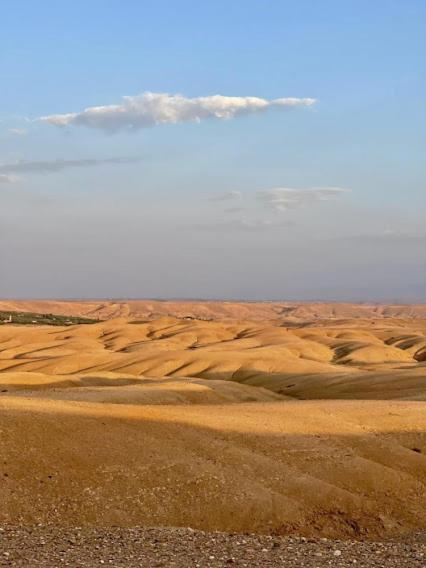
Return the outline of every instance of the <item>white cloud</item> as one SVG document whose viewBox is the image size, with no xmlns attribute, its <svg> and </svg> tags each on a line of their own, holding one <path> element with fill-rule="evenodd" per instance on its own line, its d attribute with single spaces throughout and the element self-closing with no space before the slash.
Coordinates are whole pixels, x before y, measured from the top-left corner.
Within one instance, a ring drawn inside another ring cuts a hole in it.
<svg viewBox="0 0 426 568">
<path fill-rule="evenodd" d="M 340 196 L 349 190 L 336 187 L 317 187 L 313 188 L 302 189 L 290 188 L 276 188 L 265 190 L 257 191 L 257 198 L 262 201 L 267 205 L 278 211 L 286 211 L 289 209 L 300 207 L 313 202 L 332 200 Z"/>
<path fill-rule="evenodd" d="M 270 210 L 281 212 L 286 210 L 304 206 L 315 202 L 332 200 L 347 192 L 347 189 L 335 187 L 318 187 L 302 189 L 282 187 L 258 191 L 254 193 L 250 192 L 230 191 L 211 197 L 209 201 L 220 202 L 234 201 L 230 207 L 225 208 L 222 212 L 227 218 L 222 218 L 212 223 L 195 225 L 198 229 L 213 230 L 219 229 L 253 231 L 272 229 L 292 225 L 288 222 L 276 217 L 271 218 Z M 264 210 L 258 208 L 259 200 L 267 206 Z M 235 203 L 236 198 L 240 201 Z M 229 215 L 233 216 L 230 220 Z"/>
<path fill-rule="evenodd" d="M 125 129 L 130 130 L 135 130 L 163 124 L 172 124 L 188 122 L 198 122 L 206 118 L 229 119 L 236 116 L 264 111 L 270 108 L 291 108 L 301 106 L 312 106 L 316 101 L 312 98 L 280 98 L 271 100 L 255 97 L 245 97 L 216 95 L 203 97 L 189 98 L 176 94 L 145 92 L 139 95 L 123 97 L 122 104 L 90 107 L 81 112 L 64 114 L 50 115 L 39 118 L 40 122 L 61 127 L 72 125 L 83 126 L 113 132 Z"/>
<path fill-rule="evenodd" d="M 0 172 L 0 184 L 3 184 L 14 183 L 18 181 L 18 179 L 16 176 L 7 174 L 1 174 Z"/>
<path fill-rule="evenodd" d="M 23 128 L 11 128 L 7 130 L 9 133 L 15 136 L 24 136 L 27 134 L 27 130 Z"/>
</svg>

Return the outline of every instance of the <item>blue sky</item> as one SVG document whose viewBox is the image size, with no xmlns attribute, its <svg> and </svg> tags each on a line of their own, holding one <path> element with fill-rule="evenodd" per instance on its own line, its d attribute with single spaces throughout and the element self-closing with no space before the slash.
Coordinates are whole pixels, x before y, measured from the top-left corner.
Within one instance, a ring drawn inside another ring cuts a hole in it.
<svg viewBox="0 0 426 568">
<path fill-rule="evenodd" d="M 422 0 L 326 1 L 142 2 L 33 2 L 4 2 L 1 15 L 0 66 L 3 79 L 0 94 L 0 263 L 10 267 L 0 279 L 1 297 L 192 297 L 273 299 L 426 300 L 425 159 L 426 5 Z M 214 95 L 261 98 L 266 110 L 252 108 L 224 119 L 197 99 Z M 81 112 L 90 107 L 104 107 L 105 120 L 111 120 L 111 105 L 120 105 L 120 127 L 112 132 L 103 120 L 88 124 Z M 170 101 L 154 103 L 163 118 L 147 127 L 147 101 L 137 97 L 146 92 L 171 94 Z M 169 121 L 176 94 L 182 95 L 192 112 Z M 127 95 L 144 117 L 136 126 L 122 100 Z M 286 98 L 315 99 L 316 103 L 279 106 L 270 101 Z M 55 116 L 78 115 L 62 127 Z"/>
</svg>

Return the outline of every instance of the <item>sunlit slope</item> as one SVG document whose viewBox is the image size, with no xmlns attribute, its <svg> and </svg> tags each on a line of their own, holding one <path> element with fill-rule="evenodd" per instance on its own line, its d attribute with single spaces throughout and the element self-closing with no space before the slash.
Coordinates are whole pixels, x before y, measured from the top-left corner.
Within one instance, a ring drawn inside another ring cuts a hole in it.
<svg viewBox="0 0 426 568">
<path fill-rule="evenodd" d="M 426 528 L 426 404 L 415 402 L 292 401 L 208 406 L 201 405 L 149 406 L 54 400 L 8 395 L 0 397 L 1 462 L 0 522 L 17 524 L 48 523 L 67 525 L 173 525 L 232 531 L 251 531 L 343 536 L 371 536 L 396 534 Z"/>
<path fill-rule="evenodd" d="M 280 323 L 244 321 L 222 322 L 195 320 L 185 321 L 174 318 L 166 318 L 135 324 L 123 317 L 88 325 L 64 327 L 4 325 L 0 327 L 0 372 L 25 372 L 60 375 L 115 373 L 139 377 L 188 377 L 230 381 L 265 387 L 279 394 L 299 398 L 375 398 L 426 399 L 426 324 L 424 320 L 331 320 L 288 327 Z"/>
</svg>

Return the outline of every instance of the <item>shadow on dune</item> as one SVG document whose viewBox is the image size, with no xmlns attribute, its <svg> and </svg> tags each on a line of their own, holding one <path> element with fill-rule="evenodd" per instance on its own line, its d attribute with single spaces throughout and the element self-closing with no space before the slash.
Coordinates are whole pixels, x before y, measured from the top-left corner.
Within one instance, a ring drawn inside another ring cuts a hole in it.
<svg viewBox="0 0 426 568">
<path fill-rule="evenodd" d="M 116 378 L 110 375 L 104 377 L 80 376 L 71 377 L 67 380 L 61 380 L 57 376 L 55 381 L 49 381 L 47 375 L 42 376 L 41 382 L 38 375 L 28 375 L 28 382 L 1 382 L 0 397 L 15 396 L 32 399 L 132 405 L 165 404 L 194 404 L 203 405 L 236 403 L 281 401 L 288 398 L 261 387 L 254 387 L 237 383 L 232 381 L 208 380 L 204 379 L 172 377 L 168 378 Z"/>
<path fill-rule="evenodd" d="M 36 375 L 28 374 L 28 381 L 10 382 L 3 380 L 0 386 L 0 394 L 19 391 L 24 395 L 25 391 L 55 391 L 55 398 L 60 398 L 60 392 L 64 391 L 64 400 L 71 397 L 69 391 L 89 389 L 116 389 L 118 394 L 123 388 L 136 387 L 133 392 L 137 395 L 143 387 L 161 386 L 165 392 L 168 386 L 174 384 L 173 391 L 183 390 L 189 385 L 199 384 L 214 390 L 230 390 L 232 385 L 240 385 L 244 390 L 244 401 L 249 401 L 251 392 L 253 401 L 257 401 L 260 392 L 270 391 L 272 398 L 307 400 L 335 399 L 360 400 L 426 400 L 426 365 L 418 365 L 414 367 L 399 366 L 380 370 L 347 371 L 328 373 L 269 373 L 255 369 L 239 370 L 231 372 L 217 372 L 213 370 L 205 370 L 182 376 L 176 371 L 169 375 L 156 377 L 134 376 L 114 376 L 115 373 L 99 371 L 95 374 L 55 375 L 49 380 L 50 375 L 44 375 L 43 381 L 37 382 L 31 378 Z M 127 403 L 132 404 L 131 395 L 125 399 Z M 136 397 L 134 404 L 141 404 L 140 400 Z M 199 398 L 196 404 L 203 404 L 203 399 Z M 177 386 L 178 382 L 182 385 L 182 390 Z"/>
<path fill-rule="evenodd" d="M 418 426 L 424 423 L 424 405 L 420 403 L 402 403 L 296 402 L 212 407 L 207 413 L 205 407 L 115 407 L 111 405 L 31 401 L 11 397 L 1 400 L 0 427 L 2 434 L 0 473 L 3 480 L 0 486 L 0 522 L 13 524 L 54 523 L 65 525 L 113 525 L 188 526 L 208 530 L 241 531 L 367 538 L 426 529 L 426 432 Z"/>
<path fill-rule="evenodd" d="M 54 380 L 37 384 L 30 381 L 27 384 L 22 382 L 18 384 L 12 383 L 2 383 L 0 390 L 7 391 L 16 391 L 26 390 L 30 391 L 35 390 L 72 389 L 84 387 L 103 387 L 107 386 L 112 387 L 121 387 L 140 384 L 141 382 L 140 378 L 107 378 L 100 376 L 92 376 L 88 377 L 69 378 L 62 380 Z M 52 377 L 57 377 L 57 375 Z"/>
<path fill-rule="evenodd" d="M 421 365 L 414 368 L 394 368 L 386 370 L 368 370 L 357 372 L 346 372 L 343 368 L 341 373 L 312 373 L 308 374 L 296 373 L 267 373 L 260 371 L 247 371 L 232 373 L 221 373 L 206 371 L 196 375 L 201 378 L 219 380 L 229 380 L 255 387 L 263 387 L 286 397 L 290 397 L 300 400 L 344 399 L 351 400 L 413 400 L 426 401 L 426 366 Z"/>
</svg>

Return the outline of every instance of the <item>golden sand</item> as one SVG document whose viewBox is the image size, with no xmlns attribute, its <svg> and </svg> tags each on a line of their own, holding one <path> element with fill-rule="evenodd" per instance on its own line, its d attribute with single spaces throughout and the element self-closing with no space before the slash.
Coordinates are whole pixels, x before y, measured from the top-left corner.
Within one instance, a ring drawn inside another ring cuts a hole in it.
<svg viewBox="0 0 426 568">
<path fill-rule="evenodd" d="M 256 305 L 253 319 L 232 319 L 225 304 L 226 317 L 214 316 L 213 321 L 163 317 L 134 325 L 131 306 L 126 317 L 109 319 L 95 324 L 64 327 L 4 325 L 0 327 L 0 503 L 0 522 L 20 524 L 41 522 L 68 525 L 163 525 L 225 530 L 291 533 L 337 536 L 372 536 L 407 532 L 426 528 L 426 322 L 418 312 L 415 317 L 380 313 L 326 318 L 313 315 L 259 320 Z M 94 315 L 81 310 L 71 315 Z M 71 313 L 62 307 L 57 313 Z"/>
</svg>

